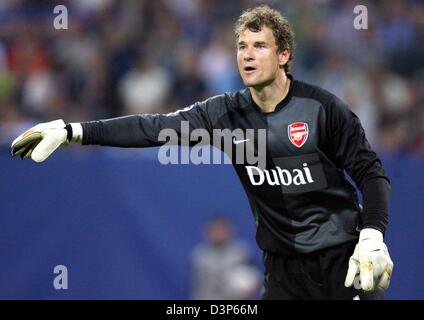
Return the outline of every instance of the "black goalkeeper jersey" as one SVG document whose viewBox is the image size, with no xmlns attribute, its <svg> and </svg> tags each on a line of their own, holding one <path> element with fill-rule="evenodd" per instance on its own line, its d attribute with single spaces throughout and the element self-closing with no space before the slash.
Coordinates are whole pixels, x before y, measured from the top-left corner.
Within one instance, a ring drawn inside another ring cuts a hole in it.
<svg viewBox="0 0 424 320">
<path fill-rule="evenodd" d="M 201 128 L 206 129 L 212 136 L 214 129 L 266 129 L 266 167 L 260 167 L 250 163 L 233 163 L 249 200 L 256 223 L 256 237 L 259 247 L 266 252 L 278 254 L 288 254 L 309 253 L 358 239 L 358 229 L 361 225 L 361 213 L 355 188 L 345 178 L 345 170 L 361 190 L 367 181 L 377 178 L 388 179 L 376 154 L 371 148 L 358 118 L 345 104 L 332 94 L 318 87 L 296 80 L 292 80 L 288 95 L 277 106 L 274 112 L 265 113 L 255 104 L 248 89 L 213 97 L 173 113 L 160 115 L 136 115 L 83 123 L 83 144 L 96 144 L 123 147 L 150 147 L 165 144 L 158 140 L 159 131 L 169 128 L 181 133 L 181 121 L 189 121 L 189 131 Z"/>
</svg>

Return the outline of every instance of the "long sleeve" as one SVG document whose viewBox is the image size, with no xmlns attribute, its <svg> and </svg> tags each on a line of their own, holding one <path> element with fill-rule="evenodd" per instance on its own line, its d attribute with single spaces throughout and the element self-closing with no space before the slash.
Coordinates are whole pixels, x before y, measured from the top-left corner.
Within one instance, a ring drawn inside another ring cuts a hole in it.
<svg viewBox="0 0 424 320">
<path fill-rule="evenodd" d="M 328 109 L 328 117 L 329 123 L 327 135 L 330 136 L 332 153 L 334 154 L 336 163 L 340 168 L 345 170 L 350 175 L 361 191 L 363 195 L 363 202 L 362 225 L 368 227 L 372 227 L 384 232 L 388 222 L 388 213 L 390 189 L 390 182 L 384 171 L 380 160 L 372 149 L 366 138 L 364 130 L 358 117 L 345 105 L 339 99 L 334 98 Z"/>
<path fill-rule="evenodd" d="M 374 178 L 376 179 L 367 180 L 364 186 L 362 191 L 363 197 L 363 228 L 370 227 L 374 228 L 380 231 L 384 234 L 388 223 L 388 217 L 389 203 L 391 188 L 389 183 L 387 179 L 379 178 Z"/>
<path fill-rule="evenodd" d="M 109 119 L 81 123 L 83 130 L 82 145 L 91 145 L 96 144 L 104 146 L 125 147 L 150 147 L 162 145 L 166 142 L 162 139 L 158 139 L 161 131 L 165 129 L 174 130 L 178 136 L 178 143 L 182 140 L 189 141 L 189 136 L 192 131 L 196 129 L 205 129 L 210 135 L 212 131 L 213 118 L 216 113 L 214 110 L 221 110 L 225 104 L 225 96 L 216 96 L 201 102 L 196 103 L 191 106 L 169 114 L 157 114 L 133 115 Z"/>
</svg>

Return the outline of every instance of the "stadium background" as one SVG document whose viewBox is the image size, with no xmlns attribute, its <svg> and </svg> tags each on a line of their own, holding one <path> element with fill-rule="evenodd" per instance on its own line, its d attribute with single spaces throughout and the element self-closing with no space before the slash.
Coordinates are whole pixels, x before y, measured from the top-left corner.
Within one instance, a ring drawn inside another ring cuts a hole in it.
<svg viewBox="0 0 424 320">
<path fill-rule="evenodd" d="M 5 0 L 0 5 L 0 299 L 185 299 L 189 297 L 190 251 L 201 240 L 203 225 L 208 216 L 217 212 L 228 214 L 234 221 L 239 237 L 246 239 L 261 260 L 254 239 L 254 224 L 244 193 L 231 166 L 203 165 L 162 166 L 157 162 L 157 149 L 126 150 L 109 148 L 71 146 L 54 154 L 46 163 L 39 165 L 10 158 L 9 149 L 12 139 L 36 123 L 60 118 L 76 122 L 136 113 L 169 112 L 210 96 L 243 87 L 236 69 L 232 24 L 241 11 L 258 2 L 241 0 L 235 1 L 179 0 L 133 1 L 100 0 L 47 1 Z M 293 24 L 297 39 L 293 73 L 296 78 L 322 86 L 341 97 L 361 119 L 370 141 L 381 157 L 392 182 L 393 193 L 386 241 L 395 264 L 394 275 L 386 297 L 393 299 L 424 299 L 424 209 L 422 197 L 424 186 L 424 5 L 422 1 L 303 1 L 263 1 L 281 10 Z M 353 9 L 358 3 L 368 7 L 368 30 L 353 29 Z M 55 290 L 53 268 L 60 264 L 66 265 L 69 273 L 69 290 Z M 56 4 L 66 5 L 69 15 L 68 30 L 55 30 L 53 9 Z"/>
</svg>

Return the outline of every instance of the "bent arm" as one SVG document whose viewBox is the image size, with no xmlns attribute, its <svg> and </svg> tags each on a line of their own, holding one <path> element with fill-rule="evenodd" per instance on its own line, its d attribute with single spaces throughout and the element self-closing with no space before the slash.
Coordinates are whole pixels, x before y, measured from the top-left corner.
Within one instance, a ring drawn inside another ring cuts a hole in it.
<svg viewBox="0 0 424 320">
<path fill-rule="evenodd" d="M 337 165 L 345 170 L 352 178 L 362 193 L 363 199 L 362 228 L 373 228 L 379 230 L 384 234 L 388 221 L 388 212 L 390 192 L 390 181 L 385 173 L 380 160 L 374 152 L 366 138 L 364 130 L 359 119 L 346 105 L 336 98 L 329 106 L 328 111 L 329 125 L 329 129 L 332 134 L 332 146 L 336 159 Z"/>
</svg>

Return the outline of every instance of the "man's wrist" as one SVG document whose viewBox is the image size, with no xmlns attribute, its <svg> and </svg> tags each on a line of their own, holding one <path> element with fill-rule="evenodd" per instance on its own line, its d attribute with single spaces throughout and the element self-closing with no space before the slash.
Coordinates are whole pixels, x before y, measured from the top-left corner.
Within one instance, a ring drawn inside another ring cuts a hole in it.
<svg viewBox="0 0 424 320">
<path fill-rule="evenodd" d="M 359 240 L 360 241 L 368 239 L 372 239 L 377 240 L 383 242 L 383 236 L 382 232 L 376 229 L 370 227 L 366 227 L 368 228 L 365 228 L 360 231 Z"/>
<path fill-rule="evenodd" d="M 83 131 L 82 127 L 80 123 L 68 123 L 65 128 L 67 131 L 67 140 L 70 142 L 75 142 L 79 143 L 82 142 L 83 132 Z"/>
</svg>

